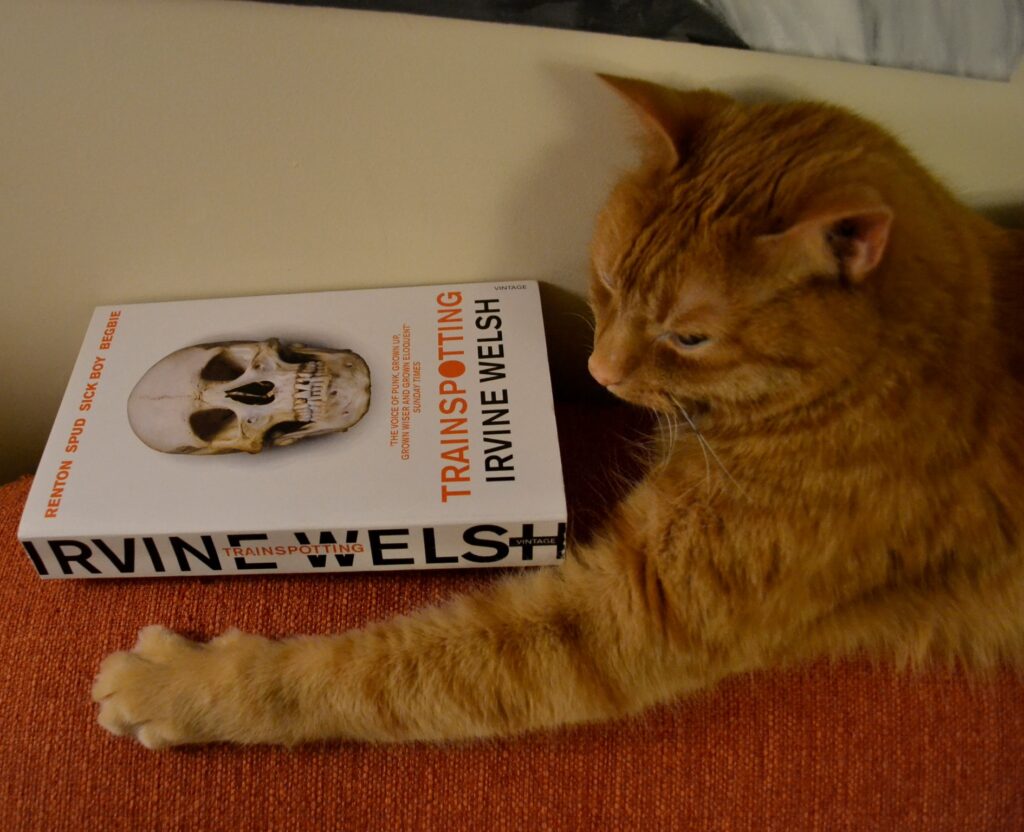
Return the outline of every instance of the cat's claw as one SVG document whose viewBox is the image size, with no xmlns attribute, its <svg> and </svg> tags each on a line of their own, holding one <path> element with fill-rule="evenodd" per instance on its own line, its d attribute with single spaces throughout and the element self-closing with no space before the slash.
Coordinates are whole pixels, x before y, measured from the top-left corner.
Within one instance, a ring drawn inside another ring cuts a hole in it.
<svg viewBox="0 0 1024 832">
<path fill-rule="evenodd" d="M 100 704 L 98 719 L 100 725 L 117 736 L 131 735 L 147 748 L 154 749 L 203 740 L 194 729 L 189 729 L 188 702 L 194 698 L 194 688 L 202 686 L 200 662 L 196 661 L 206 648 L 161 627 L 153 626 L 141 630 L 137 643 L 131 651 L 111 654 L 103 661 L 92 689 L 92 699 Z"/>
</svg>

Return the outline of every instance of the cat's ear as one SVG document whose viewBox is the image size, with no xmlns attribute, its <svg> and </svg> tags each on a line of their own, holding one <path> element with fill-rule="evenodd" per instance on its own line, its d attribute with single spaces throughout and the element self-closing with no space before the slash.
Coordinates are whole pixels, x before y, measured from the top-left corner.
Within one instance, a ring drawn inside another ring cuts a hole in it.
<svg viewBox="0 0 1024 832">
<path fill-rule="evenodd" d="M 674 168 L 687 153 L 687 148 L 695 138 L 704 124 L 715 114 L 735 103 L 729 96 L 708 90 L 680 91 L 645 81 L 604 74 L 599 74 L 600 78 L 624 98 L 637 114 L 648 138 L 652 161 L 667 168 Z"/>
<path fill-rule="evenodd" d="M 802 259 L 813 268 L 824 268 L 828 263 L 838 267 L 839 274 L 852 283 L 860 283 L 879 265 L 886 251 L 894 214 L 891 208 L 874 189 L 864 187 L 824 196 L 785 231 L 778 234 L 765 235 L 762 239 L 770 245 L 787 247 L 791 254 Z"/>
</svg>

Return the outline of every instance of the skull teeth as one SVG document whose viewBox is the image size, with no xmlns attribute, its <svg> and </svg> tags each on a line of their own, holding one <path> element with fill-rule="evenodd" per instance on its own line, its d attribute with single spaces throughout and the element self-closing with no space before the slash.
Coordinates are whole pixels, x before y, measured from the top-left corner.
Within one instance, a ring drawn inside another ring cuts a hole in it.
<svg viewBox="0 0 1024 832">
<path fill-rule="evenodd" d="M 326 398 L 329 387 L 330 377 L 325 371 L 325 367 L 323 361 L 312 361 L 302 364 L 296 375 L 294 398 L 294 410 L 296 419 L 305 422 L 310 422 L 324 418 L 326 414 Z"/>
</svg>

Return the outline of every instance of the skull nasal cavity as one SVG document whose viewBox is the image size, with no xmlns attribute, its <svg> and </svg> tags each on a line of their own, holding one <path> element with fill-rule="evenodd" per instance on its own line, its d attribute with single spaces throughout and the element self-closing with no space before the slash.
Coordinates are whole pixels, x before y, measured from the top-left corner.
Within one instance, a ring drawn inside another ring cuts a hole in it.
<svg viewBox="0 0 1024 832">
<path fill-rule="evenodd" d="M 249 383 L 225 392 L 227 397 L 240 403 L 252 405 L 263 405 L 270 404 L 274 399 L 274 383 L 264 380 Z"/>
</svg>

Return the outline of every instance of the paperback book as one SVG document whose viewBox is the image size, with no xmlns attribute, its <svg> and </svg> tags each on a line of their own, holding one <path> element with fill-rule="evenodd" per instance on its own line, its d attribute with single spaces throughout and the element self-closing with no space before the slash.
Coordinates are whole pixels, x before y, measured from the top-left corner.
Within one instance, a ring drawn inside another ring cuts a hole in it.
<svg viewBox="0 0 1024 832">
<path fill-rule="evenodd" d="M 565 551 L 565 502 L 538 286 L 533 281 L 326 292 L 101 307 L 95 311 L 33 483 L 18 534 L 35 569 L 44 578 L 195 576 L 537 565 L 557 563 Z"/>
</svg>

